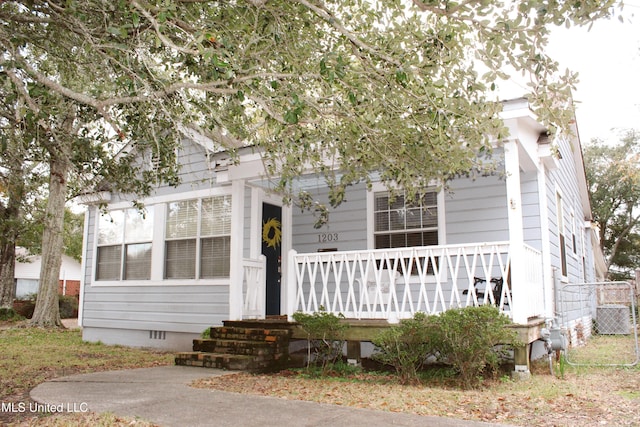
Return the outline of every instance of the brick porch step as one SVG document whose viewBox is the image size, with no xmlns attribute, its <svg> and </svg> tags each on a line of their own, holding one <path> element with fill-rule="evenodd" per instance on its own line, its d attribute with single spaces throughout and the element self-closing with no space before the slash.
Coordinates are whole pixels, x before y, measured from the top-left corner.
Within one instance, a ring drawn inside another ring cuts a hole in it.
<svg viewBox="0 0 640 427">
<path fill-rule="evenodd" d="M 288 349 L 291 330 L 282 328 L 273 328 L 274 324 L 268 324 L 261 328 L 259 324 L 252 327 L 246 327 L 242 325 L 215 327 L 210 328 L 210 339 L 193 339 L 193 352 L 180 352 L 175 355 L 175 365 L 192 366 L 232 370 L 263 371 L 272 371 L 286 367 L 289 357 Z"/>
<path fill-rule="evenodd" d="M 257 369 L 254 357 L 245 355 L 223 354 L 194 351 L 192 352 L 180 352 L 175 355 L 175 364 L 179 366 L 188 366 L 223 369 L 230 370 L 245 370 L 252 371 Z"/>
<path fill-rule="evenodd" d="M 252 355 L 267 355 L 276 353 L 281 350 L 282 344 L 273 342 L 256 340 L 228 339 L 193 339 L 193 351 L 213 353 Z"/>
<path fill-rule="evenodd" d="M 286 329 L 258 328 L 251 328 L 227 326 L 223 326 L 221 327 L 211 328 L 210 333 L 211 339 L 218 339 L 245 340 L 275 342 L 282 340 L 288 340 L 290 335 L 290 331 Z"/>
</svg>

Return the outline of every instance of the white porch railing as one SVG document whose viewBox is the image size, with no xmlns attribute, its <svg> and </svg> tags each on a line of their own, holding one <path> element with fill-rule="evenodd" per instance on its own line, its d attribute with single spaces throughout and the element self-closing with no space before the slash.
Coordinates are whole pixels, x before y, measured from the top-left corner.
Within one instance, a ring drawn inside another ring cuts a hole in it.
<svg viewBox="0 0 640 427">
<path fill-rule="evenodd" d="M 266 256 L 260 255 L 258 259 L 249 259 L 245 258 L 242 263 L 243 269 L 243 297 L 244 295 L 242 318 L 251 318 L 260 319 L 265 317 L 266 305 Z"/>
<path fill-rule="evenodd" d="M 524 251 L 517 251 L 525 258 L 516 264 L 524 267 L 522 274 L 518 274 L 523 286 L 511 286 L 512 251 L 508 242 L 487 243 L 320 253 L 298 253 L 292 250 L 289 255 L 288 266 L 290 271 L 287 282 L 289 289 L 288 316 L 297 311 L 311 313 L 324 310 L 356 319 L 385 319 L 391 322 L 411 317 L 417 312 L 438 313 L 449 309 L 473 305 L 492 304 L 498 306 L 501 311 L 513 318 L 514 298 L 518 297 L 518 310 L 527 310 L 515 317 L 526 318 L 542 314 L 542 261 L 540 252 L 525 245 Z M 516 296 L 512 292 L 523 292 Z"/>
</svg>

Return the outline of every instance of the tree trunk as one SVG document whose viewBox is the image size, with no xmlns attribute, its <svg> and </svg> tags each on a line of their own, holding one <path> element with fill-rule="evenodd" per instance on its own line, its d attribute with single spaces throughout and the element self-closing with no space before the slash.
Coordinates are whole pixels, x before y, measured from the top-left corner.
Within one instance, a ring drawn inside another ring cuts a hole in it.
<svg viewBox="0 0 640 427">
<path fill-rule="evenodd" d="M 15 257 L 16 253 L 15 248 L 15 242 L 3 241 L 0 248 L 0 309 L 5 309 L 12 310 L 15 297 Z"/>
<path fill-rule="evenodd" d="M 6 191 L 8 195 L 6 206 L 0 205 L 0 302 L 0 308 L 5 309 L 13 309 L 13 302 L 15 298 L 15 274 L 16 242 L 19 234 L 22 220 L 20 207 L 24 196 L 23 176 L 21 164 L 12 168 L 9 172 L 9 178 L 6 184 Z"/>
<path fill-rule="evenodd" d="M 59 284 L 59 278 L 63 249 L 64 211 L 67 193 L 67 180 L 70 167 L 70 147 L 71 143 L 69 138 L 62 138 L 49 150 L 50 156 L 50 167 L 49 196 L 44 217 L 44 229 L 42 243 L 42 260 L 39 281 L 39 289 L 33 316 L 30 323 L 35 326 L 52 327 L 63 327 L 60 317 L 58 292 Z M 67 118 L 67 122 L 72 120 Z"/>
</svg>

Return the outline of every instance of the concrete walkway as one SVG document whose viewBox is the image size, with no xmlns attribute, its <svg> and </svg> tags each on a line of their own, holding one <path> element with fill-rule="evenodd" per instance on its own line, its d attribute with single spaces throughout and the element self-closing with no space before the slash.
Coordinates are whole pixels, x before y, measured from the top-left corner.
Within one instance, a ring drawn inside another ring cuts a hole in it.
<svg viewBox="0 0 640 427">
<path fill-rule="evenodd" d="M 260 396 L 256 396 L 188 387 L 195 379 L 227 374 L 228 372 L 219 370 L 177 366 L 160 367 L 84 374 L 58 378 L 39 385 L 31 391 L 31 398 L 40 404 L 53 405 L 66 411 L 79 411 L 109 412 L 122 416 L 138 417 L 165 427 L 178 426 L 288 427 L 301 426 L 364 426 L 368 427 L 393 425 L 398 426 L 462 427 L 499 426 L 494 424 L 362 409 Z"/>
</svg>

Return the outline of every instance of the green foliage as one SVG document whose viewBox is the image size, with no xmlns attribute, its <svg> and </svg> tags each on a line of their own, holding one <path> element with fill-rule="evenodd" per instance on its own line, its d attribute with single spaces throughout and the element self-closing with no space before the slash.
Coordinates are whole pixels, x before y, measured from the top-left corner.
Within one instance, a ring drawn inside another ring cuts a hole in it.
<svg viewBox="0 0 640 427">
<path fill-rule="evenodd" d="M 35 307 L 35 293 L 33 299 L 28 298 L 21 300 L 15 300 L 13 304 L 14 309 L 17 314 L 25 318 L 31 318 L 33 314 Z"/>
<path fill-rule="evenodd" d="M 211 337 L 211 327 L 207 327 L 200 335 L 202 339 L 210 339 Z"/>
<path fill-rule="evenodd" d="M 501 82 L 521 72 L 528 77 L 531 103 L 549 127 L 564 131 L 573 115 L 567 106 L 576 76 L 560 70 L 558 63 L 545 54 L 551 27 L 585 25 L 614 14 L 617 1 L 542 4 L 536 0 L 448 4 L 428 2 L 297 1 L 190 2 L 165 0 L 160 8 L 152 3 L 102 0 L 70 0 L 61 5 L 37 2 L 3 1 L 0 10 L 0 43 L 6 56 L 0 74 L 8 136 L 0 141 L 0 149 L 12 146 L 12 137 L 35 144 L 16 151 L 45 162 L 55 140 L 71 143 L 72 179 L 68 180 L 71 194 L 78 194 L 92 182 L 143 195 L 159 180 L 175 185 L 178 180 L 175 153 L 185 127 L 191 127 L 225 148 L 249 144 L 261 148 L 270 173 L 279 178 L 278 189 L 295 201 L 296 179 L 310 167 L 323 174 L 332 188 L 332 203 L 340 204 L 346 186 L 370 179 L 371 170 L 378 170 L 382 179 L 414 195 L 436 179 L 443 183 L 454 175 L 484 168 L 476 155 L 507 135 L 497 115 L 501 107 L 494 92 Z M 328 159 L 345 172 L 338 180 L 326 167 Z M 76 119 L 72 131 L 64 133 L 63 124 L 66 116 Z M 480 62 L 485 73 L 479 73 L 473 62 Z M 153 157 L 155 169 L 144 168 Z M 119 151 L 127 143 L 132 150 Z"/>
<path fill-rule="evenodd" d="M 63 295 L 59 295 L 59 307 L 60 315 L 61 319 L 76 318 L 78 314 L 78 300 L 75 296 Z"/>
<path fill-rule="evenodd" d="M 464 388 L 471 388 L 478 384 L 484 371 L 489 370 L 495 373 L 499 367 L 500 357 L 512 346 L 522 345 L 517 336 L 516 332 L 508 327 L 511 323 L 508 317 L 500 313 L 496 307 L 484 305 L 477 307 L 470 307 L 448 310 L 435 317 L 430 325 L 433 329 L 430 334 L 432 349 L 438 355 L 438 359 L 453 366 L 459 373 L 460 385 Z"/>
<path fill-rule="evenodd" d="M 596 140 L 585 146 L 584 153 L 585 168 L 594 218 L 599 225 L 601 247 L 608 260 L 610 278 L 614 280 L 626 280 L 634 277 L 634 271 L 640 263 L 640 170 L 638 166 L 640 159 L 640 131 L 628 130 L 620 133 L 620 140 L 616 142 Z"/>
<path fill-rule="evenodd" d="M 17 239 L 17 245 L 26 248 L 30 254 L 42 254 L 42 239 L 44 228 L 44 207 L 42 204 L 47 201 L 43 199 L 42 203 L 32 205 L 28 215 L 24 219 L 21 226 L 21 232 Z M 83 225 L 84 221 L 84 214 L 72 212 L 69 208 L 65 208 L 64 215 L 63 242 L 63 253 L 71 257 L 80 262 L 82 255 Z"/>
<path fill-rule="evenodd" d="M 559 357 L 554 366 L 555 376 L 560 379 L 565 379 L 566 365 L 567 367 L 566 356 L 563 350 L 561 353 L 560 351 Z"/>
<path fill-rule="evenodd" d="M 434 319 L 422 313 L 416 313 L 412 319 L 403 319 L 399 325 L 388 328 L 372 341 L 377 348 L 372 357 L 382 363 L 393 366 L 400 378 L 402 384 L 419 384 L 419 372 L 432 350 L 429 334 L 431 329 L 429 323 Z"/>
<path fill-rule="evenodd" d="M 58 300 L 60 316 L 61 319 L 69 318 L 73 318 L 77 317 L 78 311 L 78 301 L 77 297 L 68 295 L 66 296 L 62 295 L 58 295 Z M 26 318 L 31 318 L 34 311 L 37 299 L 37 294 L 33 293 L 34 294 L 29 294 L 22 299 L 14 301 L 14 308 L 19 315 Z"/>
<path fill-rule="evenodd" d="M 507 347 L 520 345 L 516 333 L 507 326 L 512 322 L 492 305 L 459 309 L 451 309 L 441 314 L 428 316 L 417 312 L 413 319 L 406 320 L 384 332 L 373 341 L 378 348 L 374 359 L 394 366 L 403 383 L 418 383 L 420 379 L 420 369 L 430 355 L 436 356 L 438 360 L 452 366 L 458 374 L 458 381 L 463 388 L 469 388 L 477 385 L 486 369 L 497 372 L 502 353 L 506 352 Z"/>
<path fill-rule="evenodd" d="M 0 307 L 0 321 L 15 321 L 24 319 L 25 318 L 18 313 L 12 308 L 6 308 Z"/>
<path fill-rule="evenodd" d="M 292 315 L 294 319 L 307 334 L 308 338 L 308 352 L 307 368 L 309 368 L 313 359 L 314 362 L 322 367 L 322 372 L 326 373 L 333 369 L 333 367 L 342 357 L 345 342 L 344 337 L 346 331 L 349 326 L 340 320 L 345 317 L 322 311 L 311 314 L 297 312 Z"/>
</svg>

